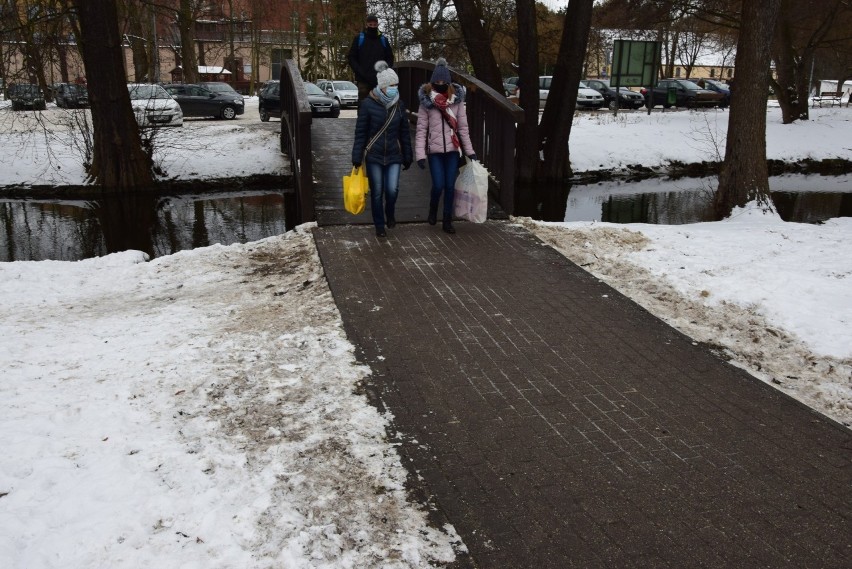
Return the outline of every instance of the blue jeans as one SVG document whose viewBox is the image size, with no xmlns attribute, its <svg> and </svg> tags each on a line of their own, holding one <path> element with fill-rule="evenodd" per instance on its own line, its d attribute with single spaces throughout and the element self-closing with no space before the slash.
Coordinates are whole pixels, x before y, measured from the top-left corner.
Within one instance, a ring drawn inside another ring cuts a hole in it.
<svg viewBox="0 0 852 569">
<path fill-rule="evenodd" d="M 443 193 L 443 221 L 452 221 L 454 196 L 454 186 L 458 171 L 460 157 L 458 151 L 453 152 L 432 154 L 428 155 L 429 166 L 432 180 L 431 198 L 430 207 L 436 208 Z"/>
<path fill-rule="evenodd" d="M 369 183 L 372 215 L 374 224 L 377 229 L 384 229 L 387 219 L 395 219 L 395 206 L 397 199 L 399 187 L 399 178 L 402 164 L 393 164 L 385 165 L 367 161 L 366 166 L 366 171 Z"/>
</svg>

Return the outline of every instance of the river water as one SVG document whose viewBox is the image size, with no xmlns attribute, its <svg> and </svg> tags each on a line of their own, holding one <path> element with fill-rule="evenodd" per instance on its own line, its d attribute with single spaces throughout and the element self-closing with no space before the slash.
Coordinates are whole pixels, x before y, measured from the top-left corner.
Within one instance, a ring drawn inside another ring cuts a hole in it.
<svg viewBox="0 0 852 569">
<path fill-rule="evenodd" d="M 292 227 L 283 192 L 257 191 L 160 198 L 144 196 L 119 200 L 81 201 L 59 200 L 0 200 L 0 261 L 39 260 L 77 260 L 129 249 L 142 250 L 155 257 L 213 244 L 243 243 L 282 233 Z M 714 180 L 689 178 L 676 180 L 651 179 L 637 182 L 610 182 L 545 191 L 518 200 L 518 214 L 548 221 L 598 221 L 619 223 L 685 224 L 708 220 Z M 852 217 L 852 177 L 784 176 L 770 179 L 773 200 L 780 215 L 786 221 L 816 223 L 832 217 Z"/>
</svg>

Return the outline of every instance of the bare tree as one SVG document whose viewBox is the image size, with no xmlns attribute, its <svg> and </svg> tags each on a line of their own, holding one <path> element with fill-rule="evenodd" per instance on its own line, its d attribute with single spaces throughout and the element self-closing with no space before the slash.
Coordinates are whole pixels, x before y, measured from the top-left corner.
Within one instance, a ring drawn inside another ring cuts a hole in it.
<svg viewBox="0 0 852 569">
<path fill-rule="evenodd" d="M 581 79 L 591 23 L 594 0 L 570 0 L 566 13 L 561 44 L 551 87 L 542 117 L 540 131 L 541 144 L 544 154 L 544 161 L 540 166 L 538 178 L 546 181 L 557 182 L 566 180 L 571 174 L 568 145 L 578 91 L 578 86 Z"/>
<path fill-rule="evenodd" d="M 719 219 L 727 217 L 735 206 L 743 206 L 750 201 L 756 201 L 763 206 L 771 207 L 766 158 L 766 95 L 768 88 L 771 52 L 770 47 L 781 0 L 742 0 L 742 24 L 737 46 L 736 65 L 737 75 L 748 80 L 748 88 L 733 87 L 725 154 L 714 203 L 715 216 Z"/>
<path fill-rule="evenodd" d="M 520 98 L 519 104 L 524 111 L 524 123 L 518 128 L 517 151 L 517 161 L 518 181 L 520 186 L 528 184 L 535 178 L 539 156 L 539 111 L 538 68 L 539 64 L 536 21 L 534 0 L 517 0 L 516 4 L 518 28 L 518 38 Z"/>
<path fill-rule="evenodd" d="M 483 26 L 482 11 L 478 1 L 470 0 L 460 1 L 456 0 L 454 4 L 459 18 L 460 26 L 466 42 L 474 72 L 478 78 L 499 92 L 502 92 L 502 79 L 491 46 L 491 40 L 488 36 Z"/>
<path fill-rule="evenodd" d="M 125 77 L 121 37 L 119 33 L 116 5 L 113 0 L 72 0 L 79 23 L 81 48 L 89 82 L 91 111 L 93 126 L 93 159 L 88 172 L 90 181 L 109 191 L 126 191 L 148 189 L 154 186 L 151 159 L 142 148 L 138 125 L 133 114 Z"/>
<path fill-rule="evenodd" d="M 852 23 L 852 4 L 847 0 L 804 0 L 800 1 L 782 0 L 780 14 L 777 21 L 772 46 L 772 53 L 776 66 L 776 77 L 770 81 L 782 110 L 782 119 L 785 124 L 809 118 L 808 95 L 812 87 L 811 78 L 818 56 L 823 55 L 828 62 L 836 62 L 838 53 L 848 52 L 850 45 L 849 27 Z M 820 68 L 832 67 L 831 63 L 824 67 L 821 61 Z M 842 80 L 837 84 L 840 90 Z"/>
<path fill-rule="evenodd" d="M 153 41 L 148 35 L 149 28 L 145 25 L 149 20 L 146 11 L 146 6 L 134 0 L 121 0 L 117 5 L 120 21 L 126 30 L 123 35 L 131 49 L 133 63 L 134 81 L 157 81 L 153 77 L 150 45 Z"/>
</svg>

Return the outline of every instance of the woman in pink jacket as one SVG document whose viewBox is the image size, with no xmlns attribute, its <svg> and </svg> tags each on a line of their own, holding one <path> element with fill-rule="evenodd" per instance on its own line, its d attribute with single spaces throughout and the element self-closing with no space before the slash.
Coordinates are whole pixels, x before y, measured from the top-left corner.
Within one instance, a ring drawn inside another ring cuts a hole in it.
<svg viewBox="0 0 852 569">
<path fill-rule="evenodd" d="M 442 226 L 444 231 L 451 234 L 456 233 L 452 223 L 455 180 L 458 172 L 460 154 L 463 150 L 470 160 L 477 160 L 469 136 L 468 125 L 464 103 L 465 90 L 460 84 L 452 83 L 446 60 L 441 58 L 437 61 L 430 83 L 422 85 L 419 91 L 419 106 L 415 145 L 415 156 L 419 167 L 423 169 L 428 158 L 432 184 L 428 221 L 430 225 L 436 225 L 438 206 L 443 193 L 443 211 Z"/>
</svg>

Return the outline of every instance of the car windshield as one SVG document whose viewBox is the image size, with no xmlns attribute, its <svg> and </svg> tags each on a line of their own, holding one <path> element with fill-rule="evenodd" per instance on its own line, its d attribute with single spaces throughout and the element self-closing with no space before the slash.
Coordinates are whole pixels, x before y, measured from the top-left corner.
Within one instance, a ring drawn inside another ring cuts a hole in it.
<svg viewBox="0 0 852 569">
<path fill-rule="evenodd" d="M 74 84 L 69 84 L 66 88 L 69 94 L 78 95 L 87 95 L 87 89 L 85 86 Z"/>
<path fill-rule="evenodd" d="M 304 83 L 306 89 L 307 95 L 325 95 L 325 92 L 316 85 L 312 83 Z"/>
<path fill-rule="evenodd" d="M 718 81 L 712 80 L 705 80 L 705 83 L 718 88 L 725 89 L 727 88 L 727 86 Z"/>
<path fill-rule="evenodd" d="M 131 100 L 162 99 L 169 99 L 173 97 L 160 85 L 153 85 L 144 84 L 140 85 L 128 85 Z"/>
<path fill-rule="evenodd" d="M 337 81 L 333 83 L 335 90 L 357 90 L 357 88 L 352 82 L 346 81 Z"/>
<path fill-rule="evenodd" d="M 682 81 L 679 81 L 680 85 L 689 90 L 698 90 L 702 89 L 701 87 L 691 81 L 684 80 L 680 80 Z"/>
<path fill-rule="evenodd" d="M 585 82 L 581 81 L 579 83 L 579 88 L 589 88 L 587 84 Z"/>
<path fill-rule="evenodd" d="M 215 92 L 224 93 L 232 93 L 236 92 L 230 85 L 221 83 L 209 83 L 207 84 L 203 84 L 203 88 L 204 87 L 211 91 Z"/>
<path fill-rule="evenodd" d="M 36 85 L 32 84 L 21 84 L 16 86 L 15 87 L 14 92 L 20 95 L 34 96 L 40 94 L 40 90 Z"/>
</svg>

